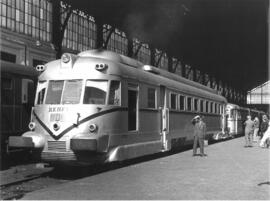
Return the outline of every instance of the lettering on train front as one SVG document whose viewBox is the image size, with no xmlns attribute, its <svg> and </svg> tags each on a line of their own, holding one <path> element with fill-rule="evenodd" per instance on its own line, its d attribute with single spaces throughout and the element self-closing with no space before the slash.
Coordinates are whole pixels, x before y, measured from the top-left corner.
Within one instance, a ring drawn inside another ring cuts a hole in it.
<svg viewBox="0 0 270 201">
<path fill-rule="evenodd" d="M 67 112 L 68 110 L 68 108 L 66 107 L 49 107 L 48 112 Z"/>
</svg>

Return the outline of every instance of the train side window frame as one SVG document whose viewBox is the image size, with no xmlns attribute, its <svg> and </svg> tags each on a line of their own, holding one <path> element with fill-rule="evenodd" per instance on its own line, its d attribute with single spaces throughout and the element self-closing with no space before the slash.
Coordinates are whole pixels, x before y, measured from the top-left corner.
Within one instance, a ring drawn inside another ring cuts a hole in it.
<svg viewBox="0 0 270 201">
<path fill-rule="evenodd" d="M 209 102 L 209 109 L 210 109 L 209 113 L 213 113 L 213 102 L 211 102 L 213 101 Z"/>
<path fill-rule="evenodd" d="M 36 105 L 40 105 L 44 104 L 45 98 L 47 94 L 45 93 L 47 93 L 48 81 L 44 80 L 40 81 L 39 80 L 37 88 L 36 99 L 35 103 Z M 40 97 L 41 95 L 42 99 L 41 103 L 39 103 L 40 101 Z M 42 95 L 40 94 L 41 92 L 42 94 Z"/>
<path fill-rule="evenodd" d="M 192 107 L 193 99 L 191 96 L 188 96 L 187 99 L 187 103 L 186 110 L 190 112 L 194 109 Z M 190 103 L 189 101 L 190 99 Z M 190 107 L 189 108 L 189 106 L 190 106 Z"/>
<path fill-rule="evenodd" d="M 179 105 L 177 106 L 179 106 L 179 110 L 181 111 L 185 111 L 186 109 L 186 96 L 181 94 L 179 94 L 179 102 L 178 100 Z M 183 98 L 183 100 L 180 99 Z"/>
<path fill-rule="evenodd" d="M 209 113 L 209 101 L 205 101 L 205 112 L 208 113 Z"/>
<path fill-rule="evenodd" d="M 122 97 L 121 90 L 122 92 L 121 87 L 122 89 L 121 81 L 119 80 L 111 80 L 109 84 L 108 97 L 108 105 L 122 106 L 120 105 L 122 104 L 121 97 Z M 118 99 L 114 98 L 113 103 L 110 102 L 111 94 L 112 91 L 111 90 L 112 88 L 111 87 L 113 82 L 116 82 L 114 83 L 118 82 L 119 83 L 118 87 L 119 86 L 118 90 L 117 90 L 115 91 L 115 96 L 113 97 L 118 96 Z M 117 91 L 117 94 L 116 92 Z"/>
<path fill-rule="evenodd" d="M 204 110 L 204 100 L 200 99 L 200 112 L 202 112 L 203 114 Z"/>
<path fill-rule="evenodd" d="M 147 87 L 147 108 L 156 109 L 157 107 L 157 89 L 153 87 Z M 150 95 L 153 97 L 148 96 L 151 94 L 149 93 L 151 90 L 154 90 L 150 93 L 154 92 L 154 93 Z"/>
<path fill-rule="evenodd" d="M 170 97 L 169 95 L 170 99 L 169 103 L 171 103 L 169 105 L 170 109 L 175 110 L 177 110 L 177 94 L 172 92 L 170 92 Z M 174 107 L 172 107 L 172 101 L 174 99 Z M 172 96 L 174 96 L 174 98 L 172 99 Z"/>
<path fill-rule="evenodd" d="M 15 77 L 13 78 L 9 76 L 3 75 L 2 74 L 1 81 L 1 104 L 4 105 L 13 105 L 15 100 L 14 99 L 16 88 L 15 82 L 17 78 Z M 4 80 L 8 82 L 6 86 L 3 83 Z"/>
<path fill-rule="evenodd" d="M 13 79 L 8 77 L 2 77 L 1 80 L 2 89 L 5 90 L 12 90 L 13 88 Z"/>
<path fill-rule="evenodd" d="M 223 104 L 219 104 L 219 114 L 222 114 L 222 110 L 221 105 Z"/>
<path fill-rule="evenodd" d="M 200 111 L 198 106 L 199 100 L 198 98 L 194 98 L 193 101 L 193 109 L 195 112 L 199 112 Z"/>
</svg>

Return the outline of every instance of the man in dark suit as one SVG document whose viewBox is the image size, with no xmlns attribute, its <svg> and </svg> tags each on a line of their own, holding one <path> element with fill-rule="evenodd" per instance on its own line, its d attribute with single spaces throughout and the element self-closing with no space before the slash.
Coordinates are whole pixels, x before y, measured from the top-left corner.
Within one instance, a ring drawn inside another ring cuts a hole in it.
<svg viewBox="0 0 270 201">
<path fill-rule="evenodd" d="M 198 115 L 192 119 L 192 122 L 194 126 L 194 135 L 193 152 L 193 156 L 196 156 L 197 150 L 197 146 L 199 142 L 200 150 L 200 157 L 207 156 L 204 152 L 204 140 L 206 132 L 206 125 L 202 120 L 202 118 Z"/>
</svg>

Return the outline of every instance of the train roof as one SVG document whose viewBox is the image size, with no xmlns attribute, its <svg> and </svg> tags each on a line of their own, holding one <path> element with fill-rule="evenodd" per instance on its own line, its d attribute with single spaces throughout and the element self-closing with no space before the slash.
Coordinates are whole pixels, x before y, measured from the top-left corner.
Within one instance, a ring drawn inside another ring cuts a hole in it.
<svg viewBox="0 0 270 201">
<path fill-rule="evenodd" d="M 35 69 L 31 67 L 18 64 L 13 63 L 0 60 L 0 63 L 1 73 L 10 73 L 14 74 L 25 75 L 35 77 L 37 77 L 39 74 Z"/>
<path fill-rule="evenodd" d="M 184 93 L 195 95 L 199 97 L 209 98 L 209 99 L 223 102 L 227 102 L 225 98 L 219 94 L 214 90 L 205 86 L 195 82 L 181 77 L 174 74 L 158 68 L 149 65 L 145 65 L 137 60 L 110 51 L 104 50 L 89 50 L 80 53 L 77 55 L 72 55 L 72 63 L 73 61 L 71 69 L 76 70 L 69 73 L 64 69 L 59 71 L 57 66 L 61 66 L 61 60 L 53 61 L 45 65 L 47 69 L 41 75 L 40 79 L 71 79 L 86 78 L 89 76 L 94 76 L 93 72 L 94 73 L 96 73 L 97 77 L 101 75 L 114 75 L 123 77 L 127 77 L 142 82 L 146 82 L 150 84 L 159 85 L 163 85 L 171 88 L 176 90 L 181 88 L 181 91 Z M 106 73 L 104 74 L 98 71 L 95 72 L 87 70 L 90 68 L 95 68 L 96 64 L 100 64 L 101 63 L 108 65 L 108 69 L 106 69 Z"/>
<path fill-rule="evenodd" d="M 171 73 L 167 71 L 150 65 L 146 65 L 134 59 L 128 57 L 111 51 L 99 49 L 93 49 L 95 50 L 90 50 L 84 51 L 78 54 L 78 56 L 83 57 L 92 57 L 104 59 L 108 60 L 112 60 L 116 62 L 120 63 L 143 70 L 145 66 L 148 66 L 150 70 L 149 71 L 164 77 L 188 84 L 201 89 L 208 91 L 212 93 L 217 93 L 215 90 L 188 79 L 179 76 L 175 74 Z"/>
</svg>

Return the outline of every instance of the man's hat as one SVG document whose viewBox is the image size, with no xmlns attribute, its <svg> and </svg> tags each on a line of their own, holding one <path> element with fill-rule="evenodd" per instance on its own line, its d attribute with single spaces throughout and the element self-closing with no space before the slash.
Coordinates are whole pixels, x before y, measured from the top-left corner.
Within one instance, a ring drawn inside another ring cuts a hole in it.
<svg viewBox="0 0 270 201">
<path fill-rule="evenodd" d="M 193 118 L 194 119 L 200 119 L 200 116 L 198 115 Z"/>
</svg>

